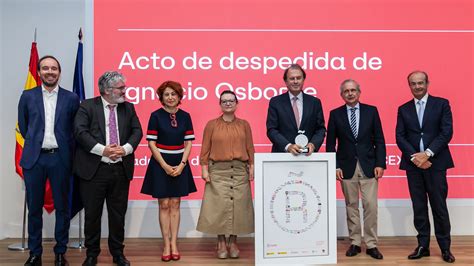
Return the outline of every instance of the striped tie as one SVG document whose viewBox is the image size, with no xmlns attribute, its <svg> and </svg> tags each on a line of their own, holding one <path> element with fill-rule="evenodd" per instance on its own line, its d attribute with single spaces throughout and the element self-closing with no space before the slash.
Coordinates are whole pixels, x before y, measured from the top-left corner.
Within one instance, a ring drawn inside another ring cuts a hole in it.
<svg viewBox="0 0 474 266">
<path fill-rule="evenodd" d="M 350 118 L 350 126 L 353 134 L 356 139 L 358 134 L 357 129 L 356 112 L 357 107 L 353 107 L 355 108 L 350 108 L 351 113 Z"/>
</svg>

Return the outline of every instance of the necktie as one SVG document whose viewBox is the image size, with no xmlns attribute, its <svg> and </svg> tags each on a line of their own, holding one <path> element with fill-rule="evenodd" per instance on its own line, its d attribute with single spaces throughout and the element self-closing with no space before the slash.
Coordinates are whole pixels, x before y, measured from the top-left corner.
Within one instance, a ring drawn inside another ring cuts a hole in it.
<svg viewBox="0 0 474 266">
<path fill-rule="evenodd" d="M 419 106 L 417 114 L 419 122 L 420 128 L 422 127 L 423 118 L 424 112 L 424 103 L 423 101 L 419 101 L 418 100 L 417 105 L 419 105 Z M 419 145 L 420 147 L 420 151 L 424 151 L 424 146 L 422 137 L 421 136 Z"/>
<path fill-rule="evenodd" d="M 295 95 L 292 99 L 292 107 L 294 114 L 298 129 L 300 126 L 300 117 L 299 112 L 297 107 L 297 103 L 298 99 Z"/>
<path fill-rule="evenodd" d="M 357 129 L 356 112 L 357 107 L 353 107 L 355 108 L 350 108 L 351 113 L 350 116 L 350 124 L 351 130 L 355 138 L 357 139 L 358 134 Z"/>
<path fill-rule="evenodd" d="M 116 120 L 116 116 L 114 111 L 115 107 L 115 105 L 108 105 L 109 110 L 110 108 L 109 117 L 109 125 L 108 123 L 109 131 L 109 144 L 119 144 L 118 142 L 117 129 Z"/>
</svg>

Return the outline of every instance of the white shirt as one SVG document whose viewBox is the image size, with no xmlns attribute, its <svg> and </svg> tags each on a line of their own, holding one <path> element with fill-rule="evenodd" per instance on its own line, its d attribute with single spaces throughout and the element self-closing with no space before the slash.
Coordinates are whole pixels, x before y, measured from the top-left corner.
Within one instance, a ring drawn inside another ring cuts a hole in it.
<svg viewBox="0 0 474 266">
<path fill-rule="evenodd" d="M 420 105 L 419 106 L 418 102 L 423 102 L 424 106 L 425 110 L 426 109 L 426 105 L 428 97 L 428 93 L 427 92 L 424 96 L 424 97 L 419 100 L 415 98 L 414 99 L 416 110 L 417 114 L 419 113 Z M 424 112 L 423 113 L 424 115 Z"/>
<path fill-rule="evenodd" d="M 360 113 L 360 104 L 358 103 L 353 107 L 349 107 L 351 106 L 346 105 L 347 112 L 349 124 L 350 127 L 351 119 L 351 110 L 352 108 L 356 108 L 355 112 L 356 120 L 356 124 L 357 134 L 359 131 Z"/>
<path fill-rule="evenodd" d="M 50 93 L 42 84 L 42 94 L 45 114 L 44 119 L 45 117 L 45 129 L 43 141 L 42 148 L 48 149 L 59 148 L 56 140 L 54 131 L 55 119 L 55 114 L 57 103 L 58 96 L 59 86 L 56 86 Z"/>
<path fill-rule="evenodd" d="M 288 93 L 288 94 L 290 98 L 290 102 L 292 106 L 293 104 L 293 98 L 296 97 L 297 97 L 298 100 L 296 101 L 297 105 L 297 107 L 299 115 L 299 121 L 297 121 L 301 124 L 302 117 L 303 113 L 303 93 L 301 92 L 296 96 L 292 95 L 294 94 Z"/>
<path fill-rule="evenodd" d="M 419 110 L 421 107 L 418 103 L 419 101 L 423 102 L 424 106 L 423 115 L 424 117 L 424 112 L 426 109 L 427 100 L 429 96 L 427 92 L 423 97 L 419 100 L 415 98 L 414 99 L 416 111 L 416 112 L 418 116 Z M 434 156 L 434 152 L 430 149 L 426 149 L 424 150 L 431 154 L 431 158 L 432 157 Z"/>
<path fill-rule="evenodd" d="M 116 107 L 114 109 L 117 128 L 117 135 L 120 142 L 119 125 L 118 118 L 117 114 L 117 104 L 111 104 L 106 101 L 103 97 L 101 97 L 105 119 L 105 129 L 106 141 L 106 145 L 100 144 L 102 143 L 98 143 L 91 149 L 90 153 L 96 154 L 103 157 L 101 159 L 102 162 L 111 163 L 115 163 L 123 160 L 120 158 L 115 161 L 114 161 L 109 158 L 105 156 L 102 156 L 105 148 L 105 146 L 110 144 L 109 129 L 109 120 L 110 110 L 108 106 L 111 105 L 115 105 Z M 123 147 L 125 151 L 125 155 L 124 156 L 131 154 L 133 151 L 133 147 L 128 143 L 127 143 L 122 146 Z"/>
<path fill-rule="evenodd" d="M 301 124 L 303 113 L 303 93 L 301 92 L 296 96 L 289 92 L 288 94 L 289 96 L 291 105 L 293 105 L 293 98 L 296 97 L 299 99 L 296 102 L 299 115 L 299 124 Z M 288 147 L 292 144 L 290 143 L 288 143 L 285 147 L 285 151 L 288 151 Z"/>
</svg>

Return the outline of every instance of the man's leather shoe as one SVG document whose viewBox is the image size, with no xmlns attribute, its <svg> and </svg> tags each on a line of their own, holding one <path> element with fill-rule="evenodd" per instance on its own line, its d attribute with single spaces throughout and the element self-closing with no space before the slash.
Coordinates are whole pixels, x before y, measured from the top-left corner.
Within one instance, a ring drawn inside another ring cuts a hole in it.
<svg viewBox="0 0 474 266">
<path fill-rule="evenodd" d="M 89 256 L 87 256 L 87 257 L 84 261 L 82 265 L 83 266 L 93 266 L 97 265 L 97 257 Z"/>
<path fill-rule="evenodd" d="M 356 245 L 351 245 L 347 251 L 346 252 L 346 256 L 347 256 L 351 257 L 356 255 L 361 252 L 361 247 Z"/>
<path fill-rule="evenodd" d="M 455 258 L 450 251 L 451 250 L 443 250 L 442 253 L 442 257 L 445 262 L 451 263 L 455 262 Z"/>
<path fill-rule="evenodd" d="M 55 256 L 55 260 L 54 265 L 57 266 L 65 266 L 69 265 L 67 260 L 66 259 L 64 254 L 56 254 Z"/>
<path fill-rule="evenodd" d="M 119 266 L 130 266 L 130 261 L 128 261 L 124 255 L 118 255 L 120 256 L 116 256 L 113 258 L 113 262 Z"/>
<path fill-rule="evenodd" d="M 24 266 L 41 266 L 42 264 L 41 255 L 30 255 L 30 256 L 26 262 L 25 262 Z"/>
<path fill-rule="evenodd" d="M 408 255 L 408 259 L 412 260 L 415 259 L 421 259 L 419 258 L 430 256 L 430 250 L 422 246 L 418 246 L 412 253 Z"/>
<path fill-rule="evenodd" d="M 373 247 L 375 248 L 371 248 L 366 250 L 366 254 L 370 255 L 372 258 L 377 259 L 383 259 L 383 256 L 377 248 L 378 247 Z"/>
</svg>

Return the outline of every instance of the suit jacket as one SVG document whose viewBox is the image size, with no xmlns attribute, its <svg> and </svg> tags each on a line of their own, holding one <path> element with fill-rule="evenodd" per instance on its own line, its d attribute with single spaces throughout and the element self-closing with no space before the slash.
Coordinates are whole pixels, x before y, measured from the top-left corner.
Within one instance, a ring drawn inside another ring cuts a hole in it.
<svg viewBox="0 0 474 266">
<path fill-rule="evenodd" d="M 396 129 L 396 141 L 398 146 L 402 153 L 402 158 L 400 164 L 400 169 L 405 170 L 415 170 L 419 169 L 410 160 L 412 154 L 419 152 L 419 147 L 420 139 L 422 137 L 425 149 L 430 149 L 435 155 L 429 159 L 432 164 L 431 168 L 437 170 L 444 170 L 454 167 L 453 160 L 449 149 L 448 144 L 452 138 L 453 132 L 453 124 L 451 108 L 448 100 L 446 99 L 429 95 L 426 103 L 423 117 L 422 126 L 420 127 L 416 110 L 415 104 L 413 99 L 402 105 L 398 109 Z"/>
<path fill-rule="evenodd" d="M 303 93 L 303 115 L 301 121 L 300 128 L 298 129 L 297 126 L 288 92 L 274 97 L 270 101 L 268 111 L 266 124 L 268 137 L 273 144 L 272 148 L 272 152 L 285 152 L 285 146 L 290 143 L 294 144 L 295 137 L 299 134 L 297 130 L 304 130 L 308 139 L 315 147 L 315 152 L 318 151 L 322 144 L 324 139 L 326 130 L 321 102 L 318 98 Z"/>
<path fill-rule="evenodd" d="M 85 100 L 81 104 L 74 120 L 74 133 L 78 146 L 76 150 L 73 168 L 73 172 L 82 179 L 89 180 L 93 178 L 99 166 L 101 160 L 101 156 L 94 154 L 90 152 L 95 145 L 99 143 L 106 146 L 105 114 L 102 100 L 100 96 L 94 98 Z M 117 105 L 117 115 L 119 134 L 119 141 L 121 146 L 127 143 L 131 144 L 135 151 L 139 144 L 142 137 L 142 129 L 133 104 L 126 102 Z M 122 157 L 122 160 L 127 178 L 132 179 L 134 170 L 134 152 L 126 156 Z"/>
<path fill-rule="evenodd" d="M 20 132 L 25 140 L 20 165 L 26 169 L 30 169 L 34 166 L 40 155 L 44 137 L 45 129 L 45 112 L 42 93 L 42 87 L 39 86 L 30 90 L 24 90 L 21 96 L 18 107 L 18 123 Z M 79 105 L 79 99 L 76 94 L 59 87 L 56 106 L 54 122 L 54 133 L 58 146 L 61 159 L 65 166 L 70 168 L 72 163 L 72 155 L 74 146 L 73 127 L 73 120 Z"/>
<path fill-rule="evenodd" d="M 354 136 L 350 127 L 350 123 L 348 118 L 346 104 L 331 111 L 329 119 L 326 143 L 326 152 L 336 152 L 336 167 L 341 168 L 345 179 L 352 179 L 356 166 L 358 160 L 365 175 L 370 178 L 374 178 L 374 168 L 379 167 L 386 168 L 386 152 L 385 141 L 380 118 L 376 107 L 360 103 L 359 118 L 359 130 L 357 140 Z M 336 149 L 336 138 L 337 140 L 337 152 Z"/>
</svg>

